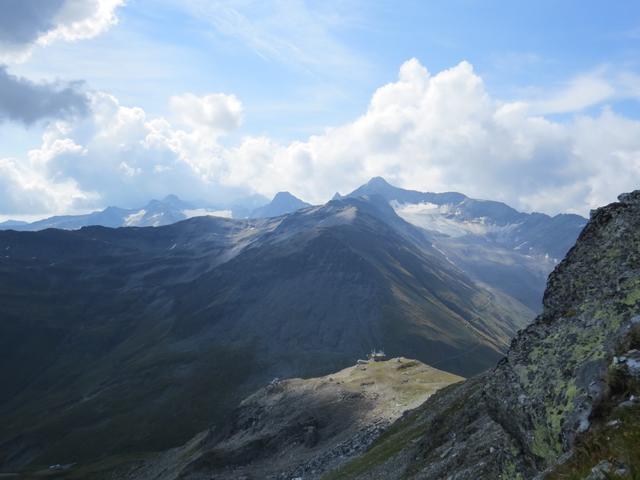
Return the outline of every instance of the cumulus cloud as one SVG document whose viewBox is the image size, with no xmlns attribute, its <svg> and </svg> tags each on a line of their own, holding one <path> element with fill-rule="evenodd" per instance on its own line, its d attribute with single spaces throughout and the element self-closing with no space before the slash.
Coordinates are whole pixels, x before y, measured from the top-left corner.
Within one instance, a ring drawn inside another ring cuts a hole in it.
<svg viewBox="0 0 640 480">
<path fill-rule="evenodd" d="M 87 151 L 69 139 L 61 139 L 49 133 L 45 133 L 41 148 L 30 151 L 25 159 L 0 158 L 0 203 L 3 211 L 18 215 L 51 212 L 71 212 L 84 209 L 100 196 L 94 193 L 82 191 L 75 180 L 66 175 L 56 179 L 56 175 L 49 175 L 45 168 L 47 162 L 59 156 L 74 154 L 80 157 L 86 155 Z"/>
<path fill-rule="evenodd" d="M 123 4 L 125 0 L 3 0 L 0 4 L 0 61 L 6 62 L 19 61 L 26 59 L 34 45 L 47 45 L 57 40 L 72 41 L 94 37 L 104 32 L 117 22 L 116 9 Z"/>
<path fill-rule="evenodd" d="M 36 83 L 24 78 L 11 75 L 7 72 L 6 67 L 0 65 L 0 121 L 6 120 L 17 121 L 28 125 L 44 118 L 59 118 L 83 115 L 87 112 L 88 99 L 82 91 L 80 82 L 62 83 L 58 82 L 50 83 Z"/>
<path fill-rule="evenodd" d="M 503 200 L 517 208 L 549 212 L 574 211 L 585 214 L 588 209 L 614 200 L 618 193 L 636 188 L 640 182 L 640 123 L 606 108 L 594 115 L 578 114 L 563 123 L 543 117 L 529 101 L 503 102 L 490 96 L 470 63 L 464 62 L 433 75 L 415 58 L 401 65 L 397 80 L 376 90 L 366 111 L 352 122 L 326 130 L 303 141 L 281 143 L 267 137 L 246 137 L 228 147 L 221 137 L 242 125 L 242 104 L 233 95 L 182 95 L 169 100 L 174 117 L 151 117 L 140 108 L 123 106 L 112 96 L 102 93 L 91 94 L 89 117 L 49 125 L 41 146 L 28 154 L 26 164 L 18 169 L 16 160 L 5 160 L 15 196 L 45 198 L 40 204 L 66 205 L 68 195 L 74 198 L 73 205 L 139 204 L 151 198 L 173 193 L 188 198 L 201 198 L 213 201 L 252 192 L 270 195 L 285 189 L 312 202 L 325 202 L 337 190 L 345 193 L 378 174 L 398 185 L 425 191 L 459 191 L 475 197 Z M 1 213 L 11 213 L 3 203 Z M 36 200 L 24 204 L 38 205 Z"/>
<path fill-rule="evenodd" d="M 180 122 L 194 129 L 206 128 L 221 133 L 233 130 L 240 126 L 242 119 L 242 104 L 234 95 L 216 94 L 211 94 L 200 97 L 190 93 L 178 96 L 175 96 L 170 99 L 170 106 Z"/>
<path fill-rule="evenodd" d="M 5 196 L 0 198 L 0 213 L 18 214 L 78 211 L 112 205 L 137 206 L 172 192 L 186 198 L 202 198 L 213 202 L 250 193 L 246 188 L 223 185 L 219 180 L 225 169 L 224 150 L 216 141 L 221 132 L 226 132 L 239 118 L 230 123 L 230 112 L 225 110 L 224 105 L 239 114 L 242 105 L 234 97 L 221 95 L 190 98 L 189 106 L 200 102 L 201 108 L 194 108 L 194 118 L 188 118 L 187 111 L 182 111 L 176 125 L 161 117 L 150 118 L 142 108 L 122 106 L 115 97 L 101 92 L 88 92 L 90 114 L 82 118 L 52 122 L 46 126 L 41 145 L 29 151 L 24 159 L 2 159 L 5 185 Z M 216 105 L 218 110 L 211 112 L 212 105 Z"/>
</svg>

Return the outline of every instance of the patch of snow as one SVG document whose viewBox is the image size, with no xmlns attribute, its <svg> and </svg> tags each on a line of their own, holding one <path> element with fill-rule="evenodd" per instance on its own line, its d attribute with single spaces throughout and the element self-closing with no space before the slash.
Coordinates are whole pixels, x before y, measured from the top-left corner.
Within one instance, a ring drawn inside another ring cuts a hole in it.
<svg viewBox="0 0 640 480">
<path fill-rule="evenodd" d="M 430 203 L 406 204 L 402 204 L 395 201 L 391 201 L 390 205 L 401 218 L 414 225 L 428 230 L 435 231 L 453 237 L 459 237 L 469 234 L 468 230 L 463 227 L 460 221 L 454 219 L 456 212 L 447 205 L 438 205 Z"/>
<path fill-rule="evenodd" d="M 402 204 L 393 200 L 390 205 L 401 218 L 414 225 L 431 231 L 435 231 L 454 238 L 469 235 L 483 236 L 490 235 L 500 237 L 508 235 L 514 229 L 520 224 L 510 224 L 502 226 L 490 223 L 486 217 L 480 217 L 470 220 L 460 218 L 463 212 L 449 204 L 439 205 L 430 203 Z"/>
<path fill-rule="evenodd" d="M 356 218 L 357 212 L 357 208 L 352 206 L 352 207 L 347 208 L 335 215 L 335 217 L 345 221 L 347 222 L 351 222 Z"/>
<path fill-rule="evenodd" d="M 142 219 L 146 213 L 146 210 L 142 209 L 141 210 L 135 213 L 128 215 L 125 219 L 125 223 L 124 221 L 125 226 L 134 226 L 138 224 Z"/>
<path fill-rule="evenodd" d="M 305 209 L 302 210 L 301 215 L 305 215 L 310 216 L 321 209 L 323 206 L 321 205 L 319 206 L 317 206 Z"/>
<path fill-rule="evenodd" d="M 525 241 L 518 245 L 519 246 L 514 247 L 514 250 L 519 250 L 529 242 L 527 241 Z"/>
<path fill-rule="evenodd" d="M 149 219 L 153 221 L 152 225 L 153 227 L 157 227 L 161 225 L 162 223 L 161 217 L 165 216 L 164 215 L 164 212 L 160 212 L 151 216 Z"/>
<path fill-rule="evenodd" d="M 318 226 L 322 226 L 325 227 L 343 224 L 352 223 L 355 219 L 357 215 L 357 209 L 354 205 L 339 211 L 333 215 L 319 222 Z"/>
<path fill-rule="evenodd" d="M 432 243 L 431 246 L 437 251 L 444 256 L 445 259 L 451 264 L 455 266 L 456 266 L 455 264 L 448 256 L 445 252 Z"/>
</svg>

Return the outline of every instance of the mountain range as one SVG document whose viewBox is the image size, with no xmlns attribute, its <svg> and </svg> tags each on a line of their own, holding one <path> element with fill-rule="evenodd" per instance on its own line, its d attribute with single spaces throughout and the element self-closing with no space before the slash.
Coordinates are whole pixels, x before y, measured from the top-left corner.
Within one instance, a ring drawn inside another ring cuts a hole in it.
<svg viewBox="0 0 640 480">
<path fill-rule="evenodd" d="M 568 250 L 587 220 L 573 214 L 560 214 L 552 217 L 544 214 L 520 212 L 501 202 L 472 199 L 458 192 L 434 193 L 413 191 L 394 187 L 380 177 L 376 177 L 346 196 L 336 195 L 334 199 L 380 196 L 406 221 L 429 232 L 433 247 L 441 251 L 450 261 L 476 281 L 487 287 L 505 291 L 534 312 L 538 313 L 547 275 Z M 114 207 L 84 215 L 54 217 L 30 223 L 11 221 L 0 223 L 0 229 L 35 231 L 48 228 L 75 229 L 93 225 L 99 225 L 113 228 L 127 226 L 163 226 L 196 216 L 219 216 L 233 218 L 265 218 L 281 216 L 311 206 L 288 192 L 280 192 L 268 203 L 258 195 L 212 207 L 202 202 L 186 202 L 171 194 L 161 200 L 152 200 L 144 208 L 130 209 Z"/>
<path fill-rule="evenodd" d="M 263 216 L 261 212 L 269 213 L 273 209 L 279 209 L 283 214 L 298 209 L 293 207 L 287 210 L 287 206 L 291 204 L 282 201 L 277 195 L 274 199 L 275 205 L 268 203 L 262 196 L 252 196 L 226 204 L 212 206 L 203 202 L 187 202 L 174 195 L 169 195 L 161 200 L 152 200 L 143 207 L 133 209 L 110 206 L 103 210 L 80 215 L 55 216 L 32 222 L 10 220 L 0 223 L 0 230 L 36 231 L 51 228 L 74 230 L 84 227 L 97 225 L 114 228 L 121 227 L 154 227 L 167 225 L 196 216 L 215 216 L 229 218 L 259 218 Z"/>
<path fill-rule="evenodd" d="M 379 176 L 347 195 L 347 198 L 374 195 L 383 197 L 401 218 L 429 232 L 432 245 L 444 254 L 446 258 L 479 283 L 505 292 L 525 305 L 534 312 L 539 312 L 547 276 L 572 245 L 587 221 L 582 216 L 571 214 L 560 214 L 552 217 L 541 213 L 521 213 L 501 202 L 473 199 L 457 192 L 437 193 L 426 193 L 402 189 L 392 186 Z"/>
<path fill-rule="evenodd" d="M 321 206 L 307 206 L 280 193 L 260 218 L 237 219 L 201 215 L 164 226 L 141 228 L 112 228 L 108 226 L 0 232 L 0 424 L 0 465 L 6 468 L 91 461 L 101 457 L 161 450 L 178 445 L 207 428 L 221 428 L 240 400 L 275 378 L 321 376 L 349 366 L 375 348 L 384 348 L 388 355 L 410 357 L 466 378 L 486 370 L 505 354 L 510 339 L 534 317 L 548 271 L 555 265 L 554 255 L 570 245 L 584 224 L 582 217 L 521 214 L 503 204 L 476 201 L 459 194 L 425 194 L 399 189 L 375 178 L 359 190 Z M 562 246 L 552 245 L 532 233 L 526 249 L 515 244 L 536 228 L 521 226 L 535 217 L 543 229 L 556 222 Z M 157 221 L 156 213 L 188 210 L 181 200 L 171 197 L 144 209 L 139 221 Z M 413 207 L 432 222 L 423 225 L 405 212 Z M 451 228 L 465 228 L 464 234 L 452 233 Z M 296 211 L 272 217 L 291 207 Z"/>
<path fill-rule="evenodd" d="M 469 236 L 484 238 L 510 249 L 527 254 L 543 254 L 557 260 L 561 259 L 573 243 L 576 233 L 586 224 L 586 219 L 576 214 L 560 214 L 553 217 L 540 213 L 522 213 L 501 202 L 472 199 L 458 192 L 437 193 L 421 192 L 394 187 L 380 177 L 374 177 L 367 183 L 344 197 L 337 193 L 333 200 L 375 195 L 383 197 L 401 217 L 419 227 L 454 238 Z M 82 215 L 55 216 L 29 223 L 21 221 L 10 220 L 0 223 L 0 229 L 9 229 L 35 231 L 49 228 L 74 229 L 95 225 L 110 227 L 139 226 L 162 226 L 196 216 L 210 215 L 232 218 L 266 218 L 284 215 L 312 205 L 287 192 L 278 192 L 270 202 L 258 195 L 215 206 L 196 201 L 185 201 L 174 195 L 169 195 L 161 200 L 152 200 L 142 208 L 130 209 L 111 206 L 104 210 Z"/>
</svg>

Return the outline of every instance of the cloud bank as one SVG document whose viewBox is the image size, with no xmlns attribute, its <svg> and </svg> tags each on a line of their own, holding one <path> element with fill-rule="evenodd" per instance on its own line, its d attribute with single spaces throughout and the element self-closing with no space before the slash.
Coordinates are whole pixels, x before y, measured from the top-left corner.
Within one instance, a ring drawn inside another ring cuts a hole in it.
<svg viewBox="0 0 640 480">
<path fill-rule="evenodd" d="M 504 102 L 491 97 L 470 63 L 464 62 L 433 75 L 415 58 L 402 64 L 397 80 L 376 90 L 365 113 L 351 122 L 326 130 L 303 141 L 281 144 L 267 137 L 246 137 L 229 146 L 225 135 L 241 127 L 243 108 L 235 96 L 217 93 L 201 96 L 186 94 L 169 99 L 172 117 L 151 117 L 141 109 L 124 106 L 106 93 L 91 93 L 87 118 L 55 122 L 46 129 L 41 145 L 21 159 L 0 159 L 3 196 L 0 200 L 2 214 L 56 212 L 118 204 L 123 205 L 141 204 L 152 197 L 175 193 L 186 198 L 221 199 L 254 191 L 268 196 L 285 189 L 311 202 L 326 202 L 336 190 L 345 193 L 378 174 L 398 185 L 425 191 L 459 191 L 475 197 L 502 200 L 518 208 L 555 213 L 568 210 L 586 214 L 588 209 L 614 200 L 616 195 L 640 185 L 640 122 L 625 117 L 604 106 L 595 115 L 577 114 L 562 123 L 542 116 L 540 103 Z M 548 102 L 556 111 L 584 107 L 588 82 L 576 81 L 578 92 L 568 89 L 565 100 L 556 94 Z M 592 101 L 610 93 L 599 82 Z"/>
</svg>

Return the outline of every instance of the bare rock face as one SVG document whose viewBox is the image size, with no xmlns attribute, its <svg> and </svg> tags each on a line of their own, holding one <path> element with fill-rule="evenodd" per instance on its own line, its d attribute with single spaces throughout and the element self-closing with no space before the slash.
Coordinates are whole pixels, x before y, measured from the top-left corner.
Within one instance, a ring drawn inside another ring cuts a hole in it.
<svg viewBox="0 0 640 480">
<path fill-rule="evenodd" d="M 366 453 L 329 478 L 341 478 L 489 479 L 515 479 L 542 478 L 553 473 L 554 468 L 573 458 L 575 443 L 585 435 L 593 435 L 594 425 L 613 397 L 622 391 L 626 395 L 639 384 L 633 383 L 638 357 L 640 298 L 640 190 L 619 196 L 620 202 L 596 210 L 575 245 L 550 276 L 544 299 L 544 310 L 534 323 L 518 334 L 504 359 L 491 371 L 466 382 L 443 390 L 430 399 L 416 411 L 397 423 Z M 618 386 L 620 375 L 627 378 L 624 390 Z M 618 425 L 609 422 L 608 429 Z"/>
</svg>

